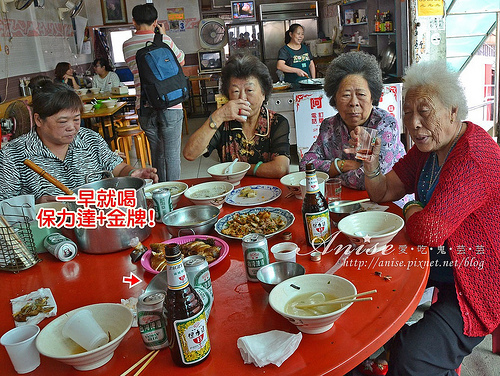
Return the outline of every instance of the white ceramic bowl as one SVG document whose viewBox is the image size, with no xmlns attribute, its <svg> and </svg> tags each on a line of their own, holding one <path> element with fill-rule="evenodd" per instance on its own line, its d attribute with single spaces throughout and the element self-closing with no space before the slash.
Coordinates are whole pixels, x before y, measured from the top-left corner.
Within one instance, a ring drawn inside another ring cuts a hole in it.
<svg viewBox="0 0 500 376">
<path fill-rule="evenodd" d="M 300 181 L 306 177 L 306 171 L 299 171 L 297 172 L 291 173 L 284 176 L 279 181 L 290 190 L 289 191 L 293 193 L 297 199 L 303 199 L 300 185 Z M 326 180 L 330 177 L 326 172 L 318 171 L 316 173 L 317 177 Z M 324 194 L 324 189 L 323 192 Z"/>
<path fill-rule="evenodd" d="M 216 207 L 220 209 L 224 202 L 227 195 L 234 189 L 234 185 L 228 182 L 224 181 L 217 181 L 213 182 L 207 182 L 195 185 L 187 189 L 184 194 L 193 204 L 198 205 L 211 205 Z"/>
<path fill-rule="evenodd" d="M 172 181 L 168 182 L 162 182 L 153 184 L 144 188 L 146 199 L 152 199 L 152 193 L 155 189 L 160 188 L 169 188 L 171 192 L 171 199 L 173 208 L 176 208 L 178 202 L 181 196 L 188 187 L 186 183 L 178 181 Z"/>
<path fill-rule="evenodd" d="M 115 106 L 117 102 L 117 100 L 115 99 L 109 99 L 105 100 L 102 100 L 102 104 L 106 106 L 107 108 L 111 108 Z"/>
<path fill-rule="evenodd" d="M 76 369 L 82 371 L 95 369 L 105 364 L 113 357 L 114 351 L 118 346 L 131 327 L 133 319 L 133 315 L 129 309 L 119 304 L 107 303 L 100 303 L 79 308 L 62 315 L 51 322 L 41 331 L 36 340 L 36 346 L 38 350 L 42 355 L 55 359 L 72 366 Z M 86 351 L 69 338 L 64 338 L 62 334 L 62 329 L 67 320 L 74 314 L 81 309 L 87 309 L 91 311 L 93 316 L 103 330 L 111 336 L 111 341 L 104 345 L 96 349 L 90 351 Z"/>
<path fill-rule="evenodd" d="M 97 94 L 101 91 L 100 90 L 99 88 L 90 88 L 90 90 L 92 93 L 93 94 Z"/>
<path fill-rule="evenodd" d="M 370 248 L 374 248 L 368 253 L 382 250 L 384 246 L 390 242 L 394 237 L 404 226 L 404 220 L 399 216 L 393 213 L 377 211 L 369 211 L 352 214 L 340 220 L 337 228 L 349 238 L 353 245 L 358 246 L 363 245 L 363 249 L 366 251 Z"/>
<path fill-rule="evenodd" d="M 79 96 L 80 94 L 81 96 L 87 94 L 88 90 L 87 88 L 79 88 L 81 89 L 76 89 L 76 90 Z"/>
<path fill-rule="evenodd" d="M 86 113 L 90 112 L 93 108 L 93 104 L 89 104 L 91 103 L 87 104 L 83 104 L 83 112 Z"/>
<path fill-rule="evenodd" d="M 236 162 L 233 168 L 233 172 L 230 174 L 223 174 L 224 170 L 233 162 L 226 162 L 224 163 L 220 163 L 210 167 L 207 171 L 211 176 L 217 180 L 227 181 L 231 183 L 235 186 L 239 185 L 241 180 L 245 175 L 248 170 L 250 169 L 251 165 L 245 162 Z"/>
<path fill-rule="evenodd" d="M 341 308 L 329 313 L 313 316 L 315 315 L 306 316 L 290 314 L 285 312 L 285 307 L 288 302 L 299 295 L 321 292 L 332 295 L 338 298 L 355 294 L 357 293 L 356 287 L 351 282 L 344 278 L 335 275 L 325 274 L 305 274 L 288 279 L 282 282 L 272 289 L 269 295 L 269 303 L 275 311 L 287 319 L 301 331 L 305 333 L 312 334 L 322 333 L 332 328 L 334 323 L 353 303 L 343 304 Z"/>
</svg>

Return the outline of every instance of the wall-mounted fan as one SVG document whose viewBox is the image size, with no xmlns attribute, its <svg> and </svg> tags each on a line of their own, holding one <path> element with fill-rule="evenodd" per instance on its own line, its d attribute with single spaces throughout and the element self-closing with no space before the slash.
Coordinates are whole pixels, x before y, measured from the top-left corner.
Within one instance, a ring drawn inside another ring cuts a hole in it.
<svg viewBox="0 0 500 376">
<path fill-rule="evenodd" d="M 13 126 L 13 134 L 12 139 L 18 137 L 31 131 L 32 125 L 33 125 L 32 120 L 31 112 L 29 106 L 21 100 L 18 100 L 11 103 L 7 108 L 4 115 L 4 118 L 12 120 Z"/>
<path fill-rule="evenodd" d="M 64 14 L 69 12 L 70 13 L 70 17 L 73 18 L 77 16 L 80 12 L 83 6 L 83 0 L 79 0 L 76 4 L 71 1 L 66 1 L 65 6 L 64 8 L 58 8 L 58 12 L 59 18 L 62 21 L 64 18 Z"/>
<path fill-rule="evenodd" d="M 223 20 L 218 18 L 209 18 L 205 19 L 202 19 L 199 24 L 199 34 L 200 44 L 202 48 L 209 49 L 219 49 L 227 44 L 227 31 Z"/>
<path fill-rule="evenodd" d="M 17 0 L 0 0 L 0 8 L 3 13 L 7 13 L 6 4 L 9 3 L 16 1 Z"/>
</svg>

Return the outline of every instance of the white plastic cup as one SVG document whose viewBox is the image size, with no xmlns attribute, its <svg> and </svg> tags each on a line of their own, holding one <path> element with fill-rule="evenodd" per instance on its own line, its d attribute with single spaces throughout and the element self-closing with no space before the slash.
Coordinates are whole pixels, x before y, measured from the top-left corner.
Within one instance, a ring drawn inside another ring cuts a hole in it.
<svg viewBox="0 0 500 376">
<path fill-rule="evenodd" d="M 40 331 L 39 327 L 35 325 L 25 325 L 14 328 L 7 332 L 1 337 L 0 342 L 5 348 L 17 373 L 22 374 L 28 373 L 36 369 L 40 364 L 40 356 L 35 344 L 35 340 Z"/>
<path fill-rule="evenodd" d="M 78 311 L 68 319 L 63 327 L 62 332 L 63 336 L 71 339 L 82 347 L 88 351 L 93 350 L 108 343 L 108 336 L 93 317 L 91 310 L 83 309 Z"/>
<path fill-rule="evenodd" d="M 297 243 L 289 242 L 283 242 L 275 245 L 271 247 L 271 251 L 276 261 L 287 261 L 296 262 L 296 256 L 298 249 Z"/>
</svg>

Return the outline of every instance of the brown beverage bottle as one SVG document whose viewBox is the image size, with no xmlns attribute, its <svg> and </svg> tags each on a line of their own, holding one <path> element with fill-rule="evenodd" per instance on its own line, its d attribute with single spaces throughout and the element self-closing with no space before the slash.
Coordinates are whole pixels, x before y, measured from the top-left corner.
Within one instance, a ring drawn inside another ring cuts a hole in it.
<svg viewBox="0 0 500 376">
<path fill-rule="evenodd" d="M 327 201 L 320 191 L 315 169 L 314 168 L 312 163 L 308 163 L 306 166 L 306 194 L 303 201 L 302 212 L 305 231 L 309 244 L 321 244 L 327 242 L 331 235 L 329 211 Z"/>
<path fill-rule="evenodd" d="M 200 297 L 188 280 L 182 260 L 181 252 L 178 244 L 174 243 L 166 244 L 165 251 L 167 266 L 167 279 L 168 287 L 165 301 L 167 332 L 170 350 L 173 361 L 180 366 L 190 366 L 198 364 L 204 361 L 210 353 L 210 344 L 207 327 L 207 321 L 203 303 Z"/>
</svg>

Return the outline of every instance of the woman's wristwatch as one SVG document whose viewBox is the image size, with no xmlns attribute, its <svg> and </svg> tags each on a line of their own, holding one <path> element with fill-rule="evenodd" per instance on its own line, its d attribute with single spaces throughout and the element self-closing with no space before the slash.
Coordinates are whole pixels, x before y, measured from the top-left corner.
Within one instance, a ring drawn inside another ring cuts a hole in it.
<svg viewBox="0 0 500 376">
<path fill-rule="evenodd" d="M 216 130 L 218 128 L 217 123 L 213 120 L 211 114 L 209 117 L 209 127 L 212 129 Z"/>
</svg>

